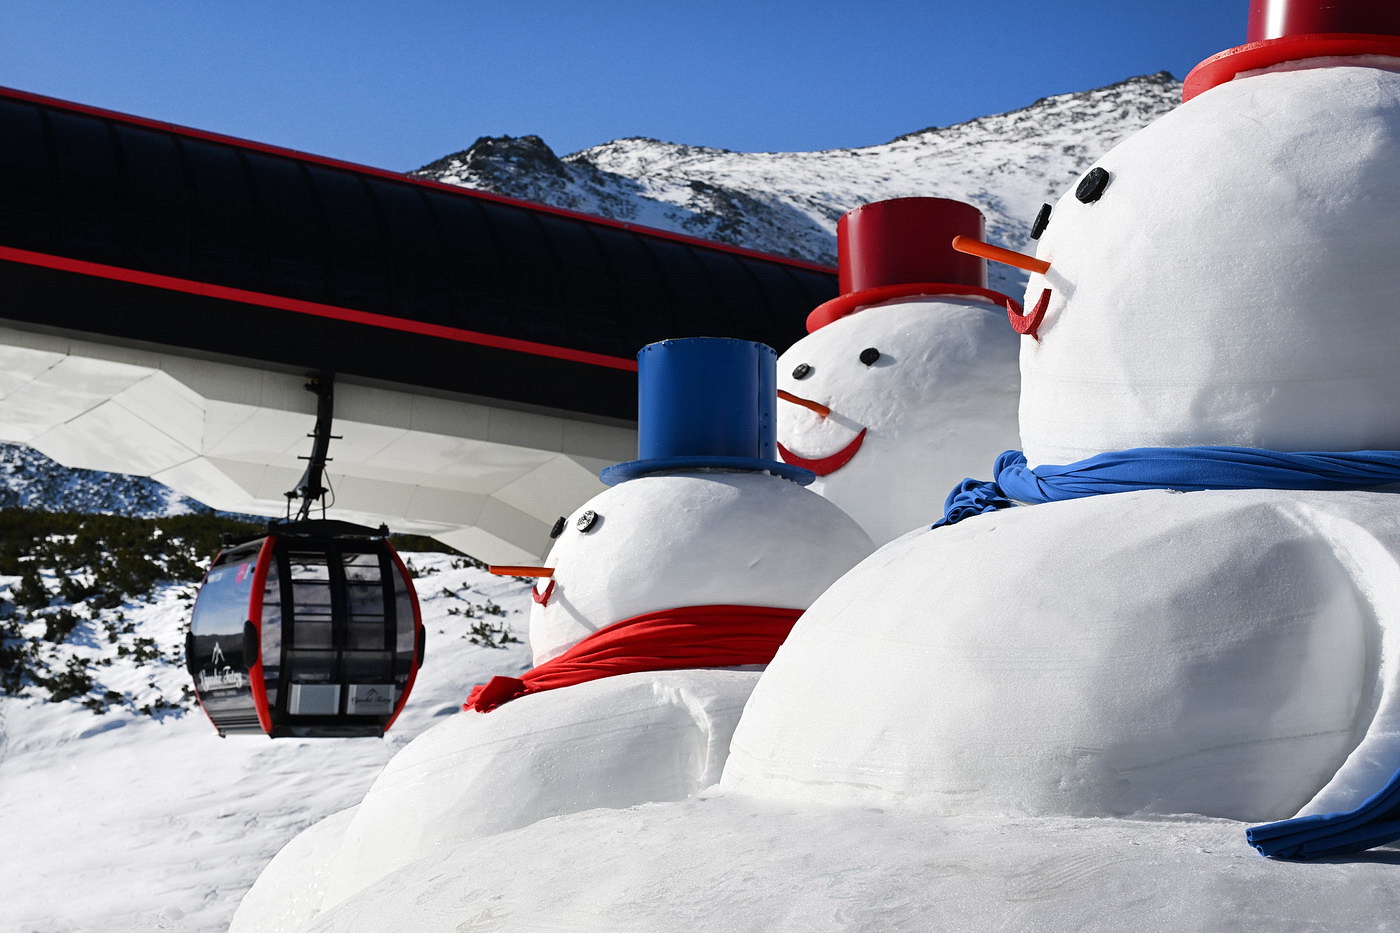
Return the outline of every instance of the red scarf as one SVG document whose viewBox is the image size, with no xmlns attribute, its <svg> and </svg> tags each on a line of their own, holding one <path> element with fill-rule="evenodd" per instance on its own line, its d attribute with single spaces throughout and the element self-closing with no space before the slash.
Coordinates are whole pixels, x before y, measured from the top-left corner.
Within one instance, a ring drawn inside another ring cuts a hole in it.
<svg viewBox="0 0 1400 933">
<path fill-rule="evenodd" d="M 463 708 L 484 713 L 521 696 L 630 672 L 768 664 L 803 610 L 732 605 L 716 605 L 677 608 L 644 614 L 609 625 L 589 635 L 563 654 L 516 677 L 500 676 L 474 688 Z"/>
</svg>

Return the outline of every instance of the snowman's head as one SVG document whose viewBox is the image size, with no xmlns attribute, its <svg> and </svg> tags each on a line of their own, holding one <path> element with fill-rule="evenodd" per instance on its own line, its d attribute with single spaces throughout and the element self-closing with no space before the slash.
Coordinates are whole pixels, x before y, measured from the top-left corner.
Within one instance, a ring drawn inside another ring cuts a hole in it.
<svg viewBox="0 0 1400 933">
<path fill-rule="evenodd" d="M 988 287 L 985 261 L 950 248 L 955 236 L 981 237 L 984 227 L 982 213 L 973 205 L 952 199 L 922 197 L 871 202 L 846 213 L 837 224 L 839 295 L 816 308 L 808 318 L 809 334 L 784 353 L 777 366 L 779 453 L 786 462 L 812 470 L 818 477 L 811 488 L 834 501 L 881 543 L 935 519 L 951 486 L 984 470 L 996 455 L 1015 444 L 1016 338 L 1005 326 L 1000 309 L 1010 299 Z"/>
<path fill-rule="evenodd" d="M 986 469 L 995 455 L 1016 444 L 1016 335 L 1006 327 L 1004 312 L 984 299 L 946 296 L 897 299 L 833 321 L 795 343 L 778 359 L 778 385 L 782 392 L 777 421 L 779 452 L 786 461 L 813 471 L 819 476 L 811 488 L 834 501 L 879 541 L 887 541 L 935 515 L 949 489 L 965 477 Z"/>
<path fill-rule="evenodd" d="M 1359 62 L 1329 62 L 1237 78 L 1200 94 L 1108 152 L 1052 207 L 1036 252 L 1051 268 L 1029 278 L 1025 306 L 1043 312 L 1034 337 L 1021 337 L 1020 433 L 1031 464 L 1072 462 L 1104 451 L 1144 446 L 1237 445 L 1288 450 L 1346 450 L 1400 447 L 1400 300 L 1395 282 L 1400 274 L 1400 73 L 1400 59 Z"/>
<path fill-rule="evenodd" d="M 805 609 L 823 590 L 875 548 L 868 536 L 832 503 L 796 484 L 766 473 L 717 471 L 646 475 L 609 488 L 566 518 L 545 563 L 552 575 L 537 581 L 529 628 L 535 663 L 544 663 L 598 629 L 641 614 L 679 607 L 722 604 Z"/>
</svg>

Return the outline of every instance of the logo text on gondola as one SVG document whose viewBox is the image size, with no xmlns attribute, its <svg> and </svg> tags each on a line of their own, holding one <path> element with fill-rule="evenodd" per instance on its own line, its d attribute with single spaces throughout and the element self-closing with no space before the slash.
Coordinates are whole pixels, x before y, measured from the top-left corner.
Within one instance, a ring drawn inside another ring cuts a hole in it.
<svg viewBox="0 0 1400 933">
<path fill-rule="evenodd" d="M 200 690 L 205 691 L 224 689 L 240 689 L 250 684 L 246 673 L 228 664 L 220 645 L 216 642 L 213 648 L 211 659 L 211 667 L 201 670 L 198 676 L 198 686 Z"/>
</svg>

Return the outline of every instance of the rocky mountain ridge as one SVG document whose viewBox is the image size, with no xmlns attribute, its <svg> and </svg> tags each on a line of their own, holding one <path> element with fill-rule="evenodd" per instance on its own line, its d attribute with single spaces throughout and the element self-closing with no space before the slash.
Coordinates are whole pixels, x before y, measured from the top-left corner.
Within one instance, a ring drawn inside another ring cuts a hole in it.
<svg viewBox="0 0 1400 933">
<path fill-rule="evenodd" d="M 150 518 L 196 513 L 212 513 L 211 509 L 150 478 L 64 467 L 28 446 L 0 443 L 0 509 L 24 509 L 37 511 L 124 515 L 133 517 Z"/>
<path fill-rule="evenodd" d="M 810 152 L 748 153 L 672 143 L 640 137 L 617 140 L 559 157 L 537 136 L 480 138 L 467 149 L 435 161 L 412 173 L 421 177 L 831 265 L 836 264 L 835 223 L 843 213 L 861 204 L 889 198 L 932 195 L 967 200 L 985 212 L 988 239 L 1015 248 L 1025 248 L 1031 220 L 1042 203 L 1055 200 L 1094 160 L 1122 138 L 1176 106 L 1180 99 L 1181 82 L 1164 71 L 1091 90 L 1047 97 L 1021 109 L 945 127 L 929 127 L 871 147 Z M 992 285 L 1015 294 L 1024 286 L 1024 275 L 991 270 Z"/>
</svg>

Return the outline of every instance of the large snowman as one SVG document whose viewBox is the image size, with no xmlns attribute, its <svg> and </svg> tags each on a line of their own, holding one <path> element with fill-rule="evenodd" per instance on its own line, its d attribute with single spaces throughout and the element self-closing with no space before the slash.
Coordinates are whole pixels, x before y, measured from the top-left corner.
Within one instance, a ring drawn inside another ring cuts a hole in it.
<svg viewBox="0 0 1400 933">
<path fill-rule="evenodd" d="M 809 334 L 779 357 L 779 453 L 785 461 L 812 470 L 818 477 L 810 488 L 837 503 L 881 544 L 932 520 L 952 485 L 980 469 L 998 453 L 1016 445 L 1017 343 L 1000 310 L 1010 299 L 987 288 L 984 261 L 950 249 L 954 235 L 982 237 L 983 217 L 974 206 L 943 198 L 903 198 L 867 204 L 844 215 L 837 224 L 840 296 L 818 307 L 808 318 Z"/>
<path fill-rule="evenodd" d="M 383 876 L 445 847 L 574 811 L 680 799 L 718 781 L 736 721 L 763 668 L 801 611 L 837 578 L 875 548 L 869 537 L 833 504 L 801 487 L 812 475 L 775 459 L 775 353 L 770 347 L 741 340 L 699 338 L 651 344 L 639 353 L 640 459 L 605 469 L 606 490 L 559 523 L 546 566 L 498 568 L 508 573 L 538 577 L 528 629 L 536 667 L 518 677 L 499 677 L 474 691 L 465 711 L 423 734 L 394 757 L 357 807 L 311 828 L 274 859 L 240 906 L 234 930 L 296 930 Z"/>
<path fill-rule="evenodd" d="M 1377 487 L 1400 482 L 1400 235 L 1400 13 L 1393 4 L 1255 4 L 1252 43 L 1211 58 L 1188 77 L 1184 104 L 1106 154 L 1037 223 L 1038 255 L 1007 257 L 1031 271 L 1024 313 L 1009 312 L 1021 340 L 1021 429 L 1026 458 L 1000 457 L 995 485 L 967 489 L 965 514 L 1026 501 L 1064 500 L 994 511 L 890 543 L 837 583 L 808 611 L 755 692 L 736 735 L 722 786 L 765 797 L 915 807 L 931 813 L 1102 815 L 1194 813 L 1246 821 L 1284 821 L 1251 837 L 1268 854 L 1304 855 L 1376 844 L 1400 833 L 1392 807 L 1400 765 L 1400 498 Z M 830 704 L 828 684 L 879 680 L 858 704 Z"/>
</svg>

